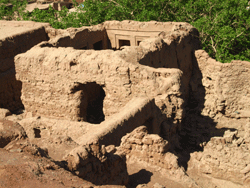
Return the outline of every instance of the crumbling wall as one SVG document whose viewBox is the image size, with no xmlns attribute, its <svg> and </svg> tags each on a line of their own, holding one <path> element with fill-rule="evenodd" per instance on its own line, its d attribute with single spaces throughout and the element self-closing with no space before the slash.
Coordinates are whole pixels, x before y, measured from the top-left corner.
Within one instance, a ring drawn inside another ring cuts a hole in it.
<svg viewBox="0 0 250 188">
<path fill-rule="evenodd" d="M 249 101 L 250 95 L 250 84 L 248 80 L 250 79 L 250 66 L 249 62 L 243 61 L 233 61 L 227 64 L 223 64 L 214 60 L 215 59 L 210 58 L 206 52 L 202 50 L 199 50 L 194 53 L 197 59 L 198 65 L 202 75 L 201 76 L 202 85 L 197 85 L 196 80 L 192 80 L 192 86 L 193 91 L 197 92 L 196 100 L 199 101 L 204 100 L 204 107 L 201 114 L 209 116 L 213 118 L 217 115 L 221 115 L 232 118 L 250 118 L 250 105 Z M 198 99 L 198 93 L 204 88 L 205 92 L 205 96 L 200 94 L 200 97 L 204 97 L 204 99 Z"/>
<path fill-rule="evenodd" d="M 231 63 L 225 64 L 216 61 L 208 56 L 206 52 L 202 50 L 197 50 L 195 53 L 196 60 L 194 63 L 193 75 L 190 81 L 190 93 L 186 108 L 186 117 L 183 121 L 183 129 L 181 132 L 181 136 L 187 141 L 182 141 L 193 145 L 197 149 L 205 143 L 209 141 L 212 136 L 223 136 L 223 129 L 235 129 L 242 132 L 246 122 L 250 116 L 249 96 L 249 82 L 247 81 L 250 77 L 249 70 L 250 72 L 249 62 L 239 61 L 232 61 Z M 217 130 L 221 128 L 221 131 Z"/>
<path fill-rule="evenodd" d="M 188 162 L 189 172 L 196 173 L 201 175 L 204 174 L 209 175 L 215 178 L 227 180 L 231 182 L 249 187 L 250 183 L 250 179 L 249 175 L 250 171 L 250 167 L 249 162 L 250 162 L 249 151 L 249 136 L 250 124 L 249 122 L 245 124 L 245 134 L 241 137 L 238 133 L 238 131 L 229 131 L 231 130 L 226 131 L 222 137 L 213 137 L 206 145 L 203 152 L 195 152 L 191 154 L 190 161 Z"/>
<path fill-rule="evenodd" d="M 38 43 L 42 41 L 49 40 L 45 31 L 45 27 L 49 26 L 49 24 L 44 24 L 32 22 L 21 22 L 11 21 L 13 22 L 0 21 L 0 29 L 1 27 L 0 36 L 0 81 L 1 85 L 0 90 L 0 108 L 5 108 L 11 110 L 9 111 L 14 111 L 23 107 L 21 100 L 20 100 L 22 84 L 21 82 L 16 80 L 15 75 L 15 68 L 14 59 L 15 55 L 25 52 Z"/>
<path fill-rule="evenodd" d="M 249 160 L 248 154 L 249 146 L 249 138 L 248 140 L 250 111 L 249 100 L 249 92 L 250 66 L 249 62 L 243 61 L 233 61 L 227 64 L 220 63 L 213 59 L 203 50 L 197 50 L 195 53 L 196 60 L 194 63 L 193 75 L 190 81 L 190 95 L 187 108 L 187 114 L 182 127 L 180 134 L 182 138 L 182 145 L 190 154 L 190 159 L 187 165 L 187 173 L 199 182 L 197 175 L 204 177 L 211 177 L 220 179 L 244 186 L 249 186 L 249 166 L 247 165 Z"/>
<path fill-rule="evenodd" d="M 22 100 L 25 104 L 25 109 L 37 114 L 74 120 L 81 120 L 86 119 L 82 113 L 81 108 L 83 96 L 80 92 L 74 92 L 73 89 L 76 85 L 94 82 L 103 88 L 106 95 L 103 102 L 103 107 L 104 115 L 107 116 L 114 114 L 130 100 L 135 96 L 140 96 L 153 97 L 164 93 L 170 95 L 170 88 L 177 83 L 178 86 L 173 90 L 178 93 L 178 97 L 183 99 L 188 96 L 188 83 L 190 75 L 189 71 L 192 64 L 192 52 L 199 47 L 199 43 L 197 39 L 197 30 L 188 24 L 182 23 L 159 23 L 155 22 L 145 23 L 128 21 L 118 22 L 107 22 L 91 27 L 83 27 L 78 29 L 72 28 L 65 30 L 57 30 L 47 27 L 46 31 L 50 38 L 50 42 L 43 42 L 36 46 L 31 52 L 16 58 L 16 75 L 23 85 L 23 90 Z M 69 48 L 59 48 L 70 46 L 76 49 L 89 49 L 93 48 L 97 50 L 108 48 L 113 45 L 112 38 L 114 31 L 123 24 L 123 26 L 117 32 L 127 32 L 134 36 L 133 33 L 139 36 L 146 33 L 155 33 L 151 37 L 158 33 L 159 38 L 151 39 L 147 39 L 136 47 L 129 47 L 125 48 L 120 51 L 113 51 L 109 50 L 100 52 L 96 51 L 80 51 Z M 145 65 L 157 68 L 179 68 L 183 73 L 182 75 L 172 76 L 176 70 L 162 69 L 154 69 L 140 65 Z M 150 27 L 156 25 L 154 29 Z M 181 54 L 184 49 L 185 53 Z"/>
<path fill-rule="evenodd" d="M 72 47 L 76 49 L 94 49 L 96 50 L 109 49 L 110 47 L 107 36 L 106 31 L 102 24 L 98 24 L 98 25 L 86 27 L 88 26 L 86 26 L 79 28 L 69 28 L 65 30 L 59 29 L 47 28 L 46 33 L 47 31 L 49 38 L 50 36 L 50 41 L 48 42 L 43 43 L 43 46 L 64 47 Z"/>
<path fill-rule="evenodd" d="M 131 47 L 123 46 L 124 50 L 122 51 L 121 56 L 123 58 L 128 62 L 132 62 L 156 68 L 176 68 L 180 69 L 183 73 L 182 77 L 186 77 L 182 81 L 182 86 L 183 84 L 182 91 L 183 97 L 188 97 L 189 82 L 192 74 L 193 66 L 195 60 L 194 55 L 194 51 L 200 49 L 201 45 L 199 39 L 199 35 L 198 31 L 194 27 L 187 23 L 176 23 L 170 22 L 166 23 L 160 22 L 144 22 L 125 21 L 121 22 L 105 22 L 104 24 L 109 38 L 112 46 L 117 45 L 119 39 L 116 39 L 118 34 L 124 34 L 124 36 L 129 38 L 126 40 L 135 41 L 138 37 L 147 36 L 142 39 L 140 39 L 140 43 L 136 42 L 131 42 Z M 119 28 L 119 31 L 115 30 Z"/>
<path fill-rule="evenodd" d="M 129 155 L 130 155 L 134 157 L 138 157 L 138 159 L 144 160 L 153 164 L 155 163 L 159 163 L 159 165 L 163 167 L 170 168 L 171 170 L 170 164 L 166 164 L 169 162 L 165 160 L 164 159 L 163 155 L 168 151 L 170 147 L 168 141 L 165 140 L 158 135 L 156 134 L 148 134 L 147 127 L 145 126 L 140 126 L 132 131 L 130 134 L 128 134 L 122 138 L 121 146 L 128 156 Z M 158 160 L 159 158 L 163 158 L 163 161 Z"/>
<path fill-rule="evenodd" d="M 180 91 L 182 79 L 182 72 L 177 69 L 156 69 L 124 61 L 120 56 L 124 52 L 108 50 L 103 51 L 83 50 L 75 50 L 72 48 L 53 48 L 36 46 L 25 54 L 21 54 L 15 58 L 16 68 L 16 77 L 21 80 L 23 85 L 22 92 L 22 101 L 26 110 L 38 114 L 53 117 L 59 117 L 65 119 L 77 120 L 81 101 L 78 93 L 72 92 L 76 84 L 84 84 L 94 82 L 102 87 L 106 95 L 103 102 L 103 111 L 105 116 L 109 116 L 116 113 L 130 100 L 134 97 L 152 97 L 169 93 L 173 93 L 181 95 Z"/>
<path fill-rule="evenodd" d="M 17 156 L 24 155 L 26 160 L 27 156 L 30 160 L 34 156 L 40 159 L 40 163 L 30 163 L 32 167 L 33 167 L 43 175 L 48 168 L 54 169 L 53 170 L 56 174 L 60 167 L 54 164 L 53 159 L 54 160 L 58 159 L 58 164 L 62 167 L 83 179 L 92 182 L 96 185 L 105 185 L 109 184 L 114 185 L 126 185 L 128 182 L 128 177 L 125 154 L 121 151 L 117 152 L 111 152 L 106 150 L 105 146 L 98 143 L 98 141 L 94 140 L 88 144 L 79 146 L 80 145 L 75 145 L 75 147 L 69 151 L 65 148 L 63 149 L 64 159 L 53 158 L 51 161 L 51 152 L 50 147 L 52 144 L 51 142 L 41 146 L 36 145 L 36 140 L 32 138 L 29 131 L 26 136 L 27 125 L 26 124 L 25 129 L 19 124 L 12 121 L 4 120 L 0 120 L 0 128 L 3 130 L 0 135 L 0 148 L 3 148 L 11 153 L 16 153 Z M 63 136 L 61 137 L 69 141 L 65 135 L 65 131 L 58 130 L 62 124 L 60 124 L 58 129 L 49 128 L 47 129 L 54 129 Z M 9 156 L 9 153 L 0 151 L 6 155 L 1 156 L 1 162 L 6 160 L 4 156 Z M 43 165 L 45 160 L 55 165 L 50 166 Z M 19 159 L 13 165 L 14 168 L 23 161 Z M 24 168 L 26 172 L 22 172 L 27 175 L 31 170 Z M 4 170 L 9 167 L 2 165 L 1 166 Z M 55 178 L 52 172 L 49 176 Z M 59 136 L 54 133 L 51 137 Z M 40 122 L 32 122 L 38 125 Z M 46 126 L 41 123 L 40 126 Z M 64 144 L 61 144 L 56 147 L 59 147 Z M 32 172 L 37 175 L 34 171 L 33 168 Z M 28 179 L 36 178 L 34 176 Z M 64 163 L 60 163 L 63 159 Z M 28 120 L 30 124 L 33 120 L 30 121 Z M 38 137 L 38 140 L 43 139 Z M 79 128 L 77 131 L 81 132 Z M 52 123 L 47 121 L 46 123 Z M 76 130 L 70 130 L 74 132 Z M 43 156 L 43 159 L 39 158 Z M 45 137 L 43 134 L 42 137 Z"/>
<path fill-rule="evenodd" d="M 155 104 L 154 99 L 142 98 L 134 98 L 126 104 L 120 111 L 112 116 L 106 121 L 102 122 L 97 128 L 93 128 L 92 130 L 88 135 L 84 135 L 79 139 L 81 144 L 86 144 L 94 140 L 98 140 L 100 144 L 105 145 L 114 145 L 119 146 L 122 138 L 125 134 L 131 132 L 137 127 L 143 125 L 147 126 L 149 130 L 153 133 L 160 133 L 160 123 L 165 119 L 158 115 L 161 113 L 159 108 Z"/>
<path fill-rule="evenodd" d="M 133 131 L 122 138 L 121 145 L 117 148 L 117 151 L 121 150 L 125 152 L 127 157 L 127 163 L 142 163 L 142 165 L 148 164 L 151 166 L 156 166 L 159 171 L 161 171 L 164 176 L 173 180 L 177 181 L 182 184 L 186 187 L 198 187 L 196 183 L 190 178 L 186 175 L 183 168 L 179 166 L 178 161 L 178 157 L 174 154 L 169 151 L 170 147 L 170 143 L 162 138 L 156 134 L 148 134 L 147 127 L 145 126 L 140 126 Z"/>
<path fill-rule="evenodd" d="M 65 156 L 65 160 L 67 161 L 67 165 L 70 171 L 71 171 L 78 176 L 93 183 L 97 185 L 108 185 L 106 184 L 115 185 L 126 185 L 128 182 L 128 176 L 126 164 L 126 158 L 123 152 L 121 151 L 114 153 L 108 153 L 106 150 L 104 145 L 99 145 L 99 142 L 94 142 L 87 145 L 80 146 L 71 151 L 70 153 Z"/>
</svg>

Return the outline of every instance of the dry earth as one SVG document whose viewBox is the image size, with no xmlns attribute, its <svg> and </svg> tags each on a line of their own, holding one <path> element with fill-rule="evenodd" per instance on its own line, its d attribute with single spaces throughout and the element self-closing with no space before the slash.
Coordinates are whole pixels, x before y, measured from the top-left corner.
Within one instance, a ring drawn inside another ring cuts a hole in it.
<svg viewBox="0 0 250 188">
<path fill-rule="evenodd" d="M 207 53 L 201 49 L 197 29 L 186 23 L 137 22 L 133 21 L 108 21 L 96 26 L 58 30 L 51 28 L 49 24 L 28 22 L 0 21 L 0 187 L 129 187 L 180 188 L 188 187 L 199 188 L 250 188 L 250 157 L 249 153 L 250 141 L 250 62 L 234 61 L 228 64 L 222 64 L 209 57 Z"/>
</svg>

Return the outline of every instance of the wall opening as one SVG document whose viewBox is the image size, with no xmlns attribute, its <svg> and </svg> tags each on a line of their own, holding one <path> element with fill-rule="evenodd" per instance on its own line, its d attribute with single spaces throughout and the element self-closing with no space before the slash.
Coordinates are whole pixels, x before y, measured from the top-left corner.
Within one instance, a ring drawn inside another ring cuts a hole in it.
<svg viewBox="0 0 250 188">
<path fill-rule="evenodd" d="M 41 138 L 41 133 L 40 129 L 35 128 L 33 129 L 34 131 L 35 138 Z"/>
<path fill-rule="evenodd" d="M 78 104 L 77 108 L 78 108 L 76 116 L 79 121 L 84 121 L 95 124 L 98 124 L 105 120 L 105 117 L 103 111 L 103 101 L 105 97 L 105 92 L 102 87 L 102 86 L 98 84 L 95 82 L 88 82 L 84 84 L 78 83 L 72 90 L 72 92 L 77 94 L 77 100 L 79 101 L 75 102 Z"/>
<path fill-rule="evenodd" d="M 153 118 L 152 117 L 148 119 L 142 124 L 145 126 L 146 126 L 149 134 L 153 134 Z"/>
<path fill-rule="evenodd" d="M 123 46 L 130 46 L 130 40 L 119 40 L 119 48 L 121 48 Z"/>
<path fill-rule="evenodd" d="M 137 45 L 138 47 L 141 41 L 137 41 Z"/>
<path fill-rule="evenodd" d="M 101 41 L 97 42 L 93 44 L 94 50 L 102 50 L 103 48 L 103 43 L 104 42 Z"/>
</svg>

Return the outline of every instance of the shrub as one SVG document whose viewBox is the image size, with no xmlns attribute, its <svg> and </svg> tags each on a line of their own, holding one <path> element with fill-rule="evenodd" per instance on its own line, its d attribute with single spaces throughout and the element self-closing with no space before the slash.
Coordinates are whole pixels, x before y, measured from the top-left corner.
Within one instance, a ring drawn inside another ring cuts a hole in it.
<svg viewBox="0 0 250 188">
<path fill-rule="evenodd" d="M 27 4 L 27 1 L 25 0 L 22 1 L 18 0 L 0 0 L 0 19 L 11 20 L 15 19 L 19 20 L 22 16 L 24 12 L 24 10 Z M 13 6 L 8 6 L 11 5 Z"/>
</svg>

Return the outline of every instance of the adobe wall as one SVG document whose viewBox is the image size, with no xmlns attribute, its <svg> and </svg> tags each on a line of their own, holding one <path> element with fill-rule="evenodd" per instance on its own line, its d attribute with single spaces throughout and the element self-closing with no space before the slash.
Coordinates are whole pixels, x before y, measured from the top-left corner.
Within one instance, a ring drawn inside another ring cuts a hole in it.
<svg viewBox="0 0 250 188">
<path fill-rule="evenodd" d="M 137 64 L 129 63 L 120 57 L 122 51 L 102 50 L 104 51 L 86 50 L 76 50 L 72 48 L 57 48 L 41 47 L 38 45 L 24 54 L 21 54 L 15 57 L 16 75 L 17 79 L 22 81 L 22 96 L 21 98 L 26 110 L 34 113 L 34 114 L 73 120 L 82 120 L 80 107 L 88 94 L 79 89 L 74 89 L 83 84 L 95 83 L 102 87 L 106 95 L 103 102 L 103 111 L 105 116 L 109 116 L 116 113 L 129 101 L 134 97 L 152 97 L 163 94 L 175 92 L 181 94 L 179 90 L 182 77 L 182 73 L 177 69 L 157 69 Z"/>
<path fill-rule="evenodd" d="M 141 22 L 124 20 L 126 21 L 107 21 L 101 24 L 92 27 L 72 28 L 62 30 L 48 29 L 47 32 L 51 39 L 45 46 L 65 47 L 70 46 L 76 49 L 112 49 L 116 50 L 118 49 L 125 48 L 120 56 L 128 62 L 138 63 L 144 65 L 156 68 L 179 68 L 184 74 L 184 81 L 187 89 L 192 72 L 192 66 L 194 59 L 194 51 L 201 48 L 198 31 L 194 27 L 187 23 L 163 22 L 157 22 L 153 21 L 147 22 Z M 100 42 L 100 48 L 94 46 Z M 132 47 L 126 48 L 127 45 Z M 155 40 L 158 36 L 159 40 Z M 139 46 L 142 48 L 135 48 Z"/>
<path fill-rule="evenodd" d="M 22 53 L 26 51 L 35 45 L 41 42 L 41 41 L 45 41 L 49 39 L 45 31 L 46 26 L 47 27 L 51 25 L 48 23 L 40 23 L 29 21 L 30 22 L 24 21 L 6 21 L 0 20 L 0 28 L 1 26 L 0 35 L 0 39 L 1 43 L 0 50 L 1 48 L 0 55 L 1 60 L 9 58 L 13 58 L 16 54 Z M 3 64 L 0 69 L 9 69 L 11 66 L 8 64 Z M 1 70 L 2 72 L 6 70 Z"/>
<path fill-rule="evenodd" d="M 142 54 L 134 54 L 139 62 L 141 64 L 157 68 L 161 67 L 164 68 L 178 68 L 184 72 L 184 75 L 187 75 L 188 79 L 190 78 L 190 72 L 192 72 L 192 55 L 194 51 L 201 48 L 199 38 L 199 34 L 196 28 L 191 25 L 187 23 L 181 22 L 155 22 L 157 21 L 144 22 L 130 21 L 126 20 L 121 22 L 117 21 L 107 21 L 103 23 L 105 28 L 112 47 L 117 49 L 121 48 L 121 44 L 120 40 L 126 40 L 130 42 L 130 46 L 138 46 L 144 39 L 149 39 L 147 43 L 143 42 L 143 46 L 148 49 L 148 53 L 144 56 L 139 56 Z M 150 38 L 156 38 L 158 37 L 162 38 L 166 44 L 164 46 L 159 43 L 154 46 L 152 46 L 153 40 L 149 42 Z"/>
<path fill-rule="evenodd" d="M 130 62 L 138 62 L 141 64 L 157 68 L 161 67 L 164 68 L 178 68 L 184 72 L 184 74 L 187 78 L 187 84 L 190 78 L 192 70 L 193 55 L 194 51 L 201 48 L 198 31 L 191 25 L 187 23 L 163 22 L 149 21 L 151 22 L 141 22 L 124 20 L 126 21 L 107 21 L 101 24 L 95 26 L 78 28 L 70 28 L 63 30 L 48 29 L 47 32 L 51 39 L 48 46 L 63 47 L 72 47 L 76 49 L 97 49 L 93 46 L 101 41 L 101 49 L 120 49 L 125 46 L 139 46 L 143 40 L 152 38 L 152 39 L 142 45 L 146 48 L 143 52 L 135 48 L 123 57 Z M 155 42 L 153 38 L 157 38 L 158 36 L 164 41 L 158 41 L 156 45 L 152 46 Z"/>
<path fill-rule="evenodd" d="M 24 136 L 23 128 L 32 144 L 36 144 L 40 147 L 46 146 L 48 153 L 55 161 L 66 160 L 69 169 L 81 177 L 94 181 L 98 179 L 107 183 L 108 179 L 103 174 L 115 172 L 111 182 L 118 180 L 123 183 L 127 181 L 124 157 L 125 152 L 130 166 L 132 161 L 140 165 L 144 163 L 151 166 L 155 165 L 164 175 L 189 187 L 204 186 L 209 182 L 214 187 L 221 184 L 211 182 L 211 178 L 236 185 L 249 187 L 250 159 L 249 155 L 250 143 L 250 107 L 249 103 L 250 93 L 249 87 L 250 73 L 249 61 L 234 61 L 229 64 L 222 64 L 209 57 L 205 51 L 199 49 L 197 30 L 188 24 L 178 23 L 165 24 L 169 26 L 163 32 L 149 31 L 157 35 L 149 37 L 138 44 L 135 39 L 137 35 L 144 36 L 148 32 L 134 31 L 135 22 L 123 21 L 125 22 L 109 22 L 92 27 L 72 28 L 65 30 L 56 30 L 46 26 L 42 26 L 42 32 L 37 36 L 38 31 L 29 30 L 20 35 L 14 35 L 13 40 L 17 42 L 13 45 L 9 36 L 2 40 L 1 52 L 0 93 L 1 105 L 6 108 L 13 109 L 19 108 L 17 100 L 27 111 L 19 116 L 10 116 L 8 111 L 2 110 L 3 117 L 10 120 L 19 122 L 23 129 L 15 134 L 20 128 L 3 124 L 2 141 L 5 145 L 12 141 L 11 136 Z M 15 55 L 22 49 L 29 49 L 29 36 L 40 38 L 46 31 L 50 40 L 39 43 L 25 53 Z M 119 36 L 117 44 L 126 45 L 126 41 L 120 44 L 119 40 L 135 41 L 134 46 L 123 46 L 118 50 L 116 46 L 112 49 L 107 49 L 116 43 L 116 30 Z M 107 154 L 104 145 L 112 144 L 118 145 L 122 143 L 120 147 L 111 149 Z M 137 24 L 147 27 L 152 23 L 157 27 L 163 23 L 150 22 Z M 133 37 L 125 38 L 120 38 L 125 32 L 132 33 Z M 22 142 L 15 142 L 18 149 L 25 147 Z M 22 29 L 23 21 L 14 26 Z M 115 169 L 103 168 L 110 163 Z M 91 122 L 91 118 L 97 119 L 102 117 L 101 121 Z M 101 173 L 90 165 L 102 168 Z M 30 22 L 24 22 L 33 27 L 36 23 Z M 106 50 L 93 50 L 96 46 Z M 128 29 L 119 31 L 119 26 Z M 17 43 L 20 47 L 11 49 Z M 118 156 L 111 159 L 116 151 Z M 126 179 L 119 178 L 122 173 Z M 9 33 L 13 36 L 13 27 Z M 90 116 L 88 111 L 94 111 Z M 11 150 L 12 144 L 7 148 Z M 133 130 L 133 132 L 122 137 Z"/>
<path fill-rule="evenodd" d="M 217 116 L 224 116 L 230 118 L 250 118 L 250 105 L 249 101 L 250 95 L 250 66 L 249 62 L 245 61 L 233 61 L 230 63 L 221 63 L 209 57 L 209 55 L 203 50 L 197 50 L 195 54 L 197 61 L 198 68 L 201 74 L 195 74 L 197 75 L 191 79 L 191 85 L 194 96 L 197 101 L 204 101 L 199 108 L 202 108 L 201 114 L 213 118 Z M 201 82 L 196 81 L 200 80 Z"/>
<path fill-rule="evenodd" d="M 99 124 L 103 129 L 97 129 L 95 133 L 91 133 L 92 137 L 84 136 L 81 142 L 83 144 L 96 139 L 102 144 L 114 144 L 119 145 L 121 137 L 127 132 L 131 132 L 134 128 L 143 124 L 153 124 L 150 131 L 154 133 L 159 134 L 173 143 L 178 143 L 177 131 L 181 129 L 181 123 L 185 113 L 184 106 L 189 93 L 189 82 L 192 72 L 193 54 L 200 44 L 197 38 L 198 32 L 191 25 L 183 23 L 174 23 L 168 24 L 152 22 L 148 23 L 132 22 L 128 21 L 118 22 L 114 21 L 91 27 L 71 28 L 64 30 L 56 30 L 50 27 L 45 28 L 51 40 L 40 43 L 24 54 L 15 56 L 16 78 L 22 82 L 22 94 L 21 99 L 26 111 L 35 116 L 39 116 L 77 121 L 85 121 Z M 111 50 L 112 42 L 107 36 L 112 36 L 104 25 L 120 25 L 127 26 L 127 33 L 141 35 L 133 30 L 133 26 L 144 26 L 145 33 L 149 33 L 153 23 L 157 28 L 153 32 L 158 36 L 152 36 L 140 42 L 138 46 L 124 46 L 119 50 Z M 140 107 L 140 103 L 135 98 L 149 98 L 151 102 Z M 96 43 L 101 42 L 100 50 L 90 50 L 96 47 Z M 133 105 L 138 111 L 132 114 Z M 167 31 L 159 31 L 163 28 Z M 118 121 L 110 121 L 115 118 Z M 89 114 L 90 110 L 95 113 Z M 122 114 L 127 112 L 126 117 Z"/>
<path fill-rule="evenodd" d="M 85 26 L 80 28 L 69 28 L 65 30 L 59 29 L 47 28 L 47 32 L 50 39 L 49 43 L 44 43 L 43 45 L 58 47 L 72 47 L 76 49 L 94 49 L 98 50 L 105 49 L 109 49 L 108 40 L 105 29 L 102 24 L 101 24 L 89 27 Z M 98 47 L 100 47 L 100 49 L 96 49 L 95 44 L 101 41 L 102 41 L 102 44 Z"/>
<path fill-rule="evenodd" d="M 107 32 L 108 37 L 111 43 L 112 48 L 116 48 L 118 49 L 121 47 L 119 43 L 119 40 L 128 40 L 130 44 L 130 46 L 138 46 L 142 40 L 149 38 L 161 37 L 164 38 L 168 36 L 171 36 L 175 31 L 179 32 L 183 31 L 197 36 L 199 35 L 197 31 L 194 27 L 187 23 L 181 22 L 175 23 L 177 22 L 158 22 L 154 21 L 144 22 L 140 22 L 129 20 L 125 20 L 123 21 L 106 21 L 103 23 L 105 28 Z"/>
<path fill-rule="evenodd" d="M 15 73 L 14 56 L 18 54 L 26 51 L 32 47 L 36 44 L 40 43 L 42 41 L 49 40 L 45 31 L 45 27 L 50 25 L 46 23 L 24 22 L 19 22 L 13 21 L 9 22 L 0 20 L 0 81 L 1 85 L 0 90 L 0 107 L 3 108 L 9 109 L 10 111 L 14 111 L 18 109 L 23 108 L 22 102 L 20 101 L 21 89 L 22 85 L 21 82 L 15 79 Z"/>
<path fill-rule="evenodd" d="M 203 177 L 203 175 L 228 181 L 235 187 L 236 184 L 245 187 L 249 187 L 249 171 L 250 173 L 249 163 L 250 159 L 248 154 L 249 150 L 249 127 L 250 107 L 249 103 L 250 99 L 249 81 L 250 77 L 250 64 L 246 61 L 235 60 L 230 63 L 221 63 L 213 59 L 203 50 L 197 50 L 195 53 L 196 61 L 194 64 L 193 74 L 190 83 L 190 97 L 186 110 L 187 114 L 185 119 L 183 120 L 182 133 L 183 140 L 189 148 L 193 147 L 197 149 L 190 151 L 190 159 L 187 165 L 187 173 L 200 184 L 205 184 L 197 179 Z"/>
<path fill-rule="evenodd" d="M 129 180 L 126 163 L 126 157 L 123 152 L 117 152 L 113 153 L 106 150 L 105 146 L 98 143 L 98 141 L 87 145 L 84 145 L 77 147 L 65 156 L 64 160 L 66 160 L 69 170 L 78 176 L 85 180 L 92 182 L 96 185 L 116 185 L 114 186 L 123 185 L 127 185 Z"/>
<path fill-rule="evenodd" d="M 118 151 L 122 151 L 126 153 L 127 159 L 127 164 L 133 165 L 138 164 L 144 166 L 145 163 L 156 168 L 159 172 L 160 171 L 164 178 L 169 178 L 183 185 L 183 187 L 188 187 L 197 188 L 199 187 L 194 180 L 187 175 L 184 170 L 179 164 L 178 157 L 173 153 L 169 151 L 171 143 L 156 134 L 149 134 L 146 126 L 139 126 L 131 132 L 123 137 L 122 138 L 120 146 L 116 148 Z"/>
<path fill-rule="evenodd" d="M 119 146 L 121 142 L 121 138 L 127 133 L 132 131 L 139 126 L 143 125 L 147 126 L 149 131 L 152 133 L 160 134 L 160 124 L 163 120 L 163 118 L 159 116 L 160 110 L 155 104 L 154 99 L 151 99 L 139 97 L 138 98 L 134 98 L 130 101 L 117 113 L 107 119 L 106 121 L 102 122 L 98 128 L 94 129 L 87 135 L 82 136 L 79 140 L 80 145 L 85 145 L 93 142 L 93 140 L 98 140 L 100 144 L 108 146 L 109 145 L 114 145 Z"/>
</svg>

